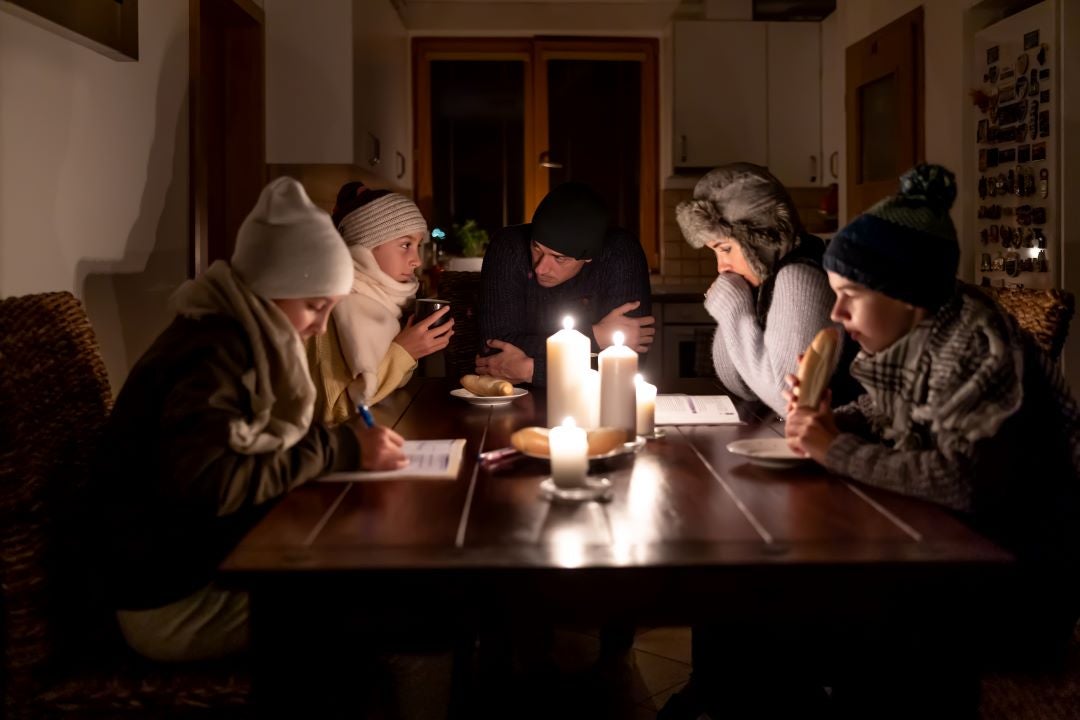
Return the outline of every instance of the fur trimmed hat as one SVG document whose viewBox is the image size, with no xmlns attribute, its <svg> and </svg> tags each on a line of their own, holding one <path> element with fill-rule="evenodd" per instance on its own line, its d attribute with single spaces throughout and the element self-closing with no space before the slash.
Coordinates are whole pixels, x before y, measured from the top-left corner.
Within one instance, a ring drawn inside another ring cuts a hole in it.
<svg viewBox="0 0 1080 720">
<path fill-rule="evenodd" d="M 250 289 L 256 294 L 267 299 L 286 299 L 346 295 L 351 288 L 353 275 L 352 262 L 348 250 L 327 214 L 312 203 L 301 184 L 291 177 L 280 177 L 267 185 L 262 191 L 254 207 L 240 226 L 230 264 Z"/>
<path fill-rule="evenodd" d="M 415 203 L 406 196 L 385 190 L 374 190 L 355 180 L 344 185 L 339 191 L 332 214 L 332 219 L 348 246 L 358 246 L 372 249 L 387 242 L 409 235 L 420 234 L 425 241 L 428 236 L 428 225 Z"/>
<path fill-rule="evenodd" d="M 738 243 L 750 267 L 761 281 L 770 276 L 778 261 L 799 244 L 802 228 L 798 214 L 787 190 L 766 168 L 749 163 L 734 163 L 711 170 L 696 184 L 692 200 L 678 204 L 675 215 L 686 241 L 695 248 L 702 248 L 710 239 L 731 238 Z"/>
<path fill-rule="evenodd" d="M 900 177 L 900 193 L 880 201 L 835 234 L 822 259 L 825 268 L 861 285 L 912 305 L 934 310 L 944 304 L 954 292 L 960 253 L 956 230 L 949 213 L 957 195 L 955 175 L 940 165 L 920 164 Z"/>
</svg>

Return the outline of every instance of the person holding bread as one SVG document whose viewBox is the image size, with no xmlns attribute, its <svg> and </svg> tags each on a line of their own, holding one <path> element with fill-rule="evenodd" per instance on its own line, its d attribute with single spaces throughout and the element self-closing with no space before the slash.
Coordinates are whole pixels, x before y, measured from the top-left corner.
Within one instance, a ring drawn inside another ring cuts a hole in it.
<svg viewBox="0 0 1080 720">
<path fill-rule="evenodd" d="M 829 324 L 829 312 L 835 298 L 820 263 L 824 247 L 821 239 L 805 232 L 787 190 L 766 168 L 748 163 L 733 163 L 712 170 L 697 183 L 692 199 L 677 206 L 676 217 L 686 241 L 695 248 L 709 247 L 716 255 L 718 276 L 705 294 L 704 305 L 717 324 L 712 347 L 713 364 L 718 377 L 728 392 L 745 399 L 762 401 L 780 415 L 787 413 L 784 377 L 796 369 L 797 359 L 819 330 Z M 848 341 L 838 355 L 832 382 L 835 397 L 842 402 L 853 398 L 861 391 L 851 380 L 845 367 L 858 348 Z"/>
<path fill-rule="evenodd" d="M 615 331 L 623 332 L 626 346 L 643 353 L 652 345 L 654 334 L 648 265 L 641 245 L 631 233 L 611 226 L 603 202 L 593 190 L 580 183 L 570 182 L 557 186 L 540 202 L 529 224 L 507 227 L 495 234 L 485 256 L 482 269 L 479 320 L 484 345 L 476 360 L 476 374 L 499 377 L 512 382 L 546 386 L 546 339 L 561 328 L 564 316 L 573 317 L 576 329 L 591 338 L 594 353 L 612 344 Z"/>
<path fill-rule="evenodd" d="M 834 472 L 877 487 L 928 500 L 954 510 L 1019 558 L 1025 587 L 1007 619 L 1025 628 L 1016 634 L 1027 643 L 1062 643 L 1070 636 L 1080 607 L 1076 580 L 1080 566 L 1080 411 L 1059 369 L 1005 311 L 975 287 L 955 280 L 961 250 L 949 211 L 957 195 L 954 175 L 939 165 L 920 165 L 901 177 L 900 193 L 881 201 L 836 234 L 822 260 L 837 299 L 830 313 L 862 347 L 850 370 L 867 392 L 857 402 L 831 410 L 826 399 L 811 407 L 799 407 L 800 383 L 793 377 L 786 431 L 789 446 Z"/>
<path fill-rule="evenodd" d="M 308 342 L 308 356 L 317 391 L 317 413 L 325 422 L 339 422 L 355 416 L 358 403 L 374 404 L 409 381 L 419 359 L 445 348 L 453 334 L 454 319 L 434 327 L 450 309 L 446 306 L 418 323 L 411 317 L 402 329 L 400 321 L 403 307 L 415 296 L 419 283 L 414 271 L 420 266 L 419 247 L 428 237 L 427 224 L 414 202 L 400 194 L 369 188 L 359 182 L 348 182 L 340 189 L 331 218 L 347 244 L 353 280 L 350 293 L 334 308 L 326 334 Z"/>
</svg>

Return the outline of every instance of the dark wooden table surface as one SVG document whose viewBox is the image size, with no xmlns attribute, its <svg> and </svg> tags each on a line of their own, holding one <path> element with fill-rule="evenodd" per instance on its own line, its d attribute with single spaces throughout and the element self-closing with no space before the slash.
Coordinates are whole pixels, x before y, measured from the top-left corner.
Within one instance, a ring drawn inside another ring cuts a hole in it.
<svg viewBox="0 0 1080 720">
<path fill-rule="evenodd" d="M 751 465 L 724 449 L 732 439 L 777 436 L 783 426 L 772 416 L 740 404 L 744 425 L 668 428 L 667 436 L 604 469 L 615 490 L 611 502 L 561 506 L 542 500 L 538 484 L 547 476 L 547 462 L 529 459 L 494 474 L 475 461 L 479 452 L 507 446 L 512 431 L 545 420 L 543 390 L 499 408 L 475 407 L 451 396 L 445 380 L 421 380 L 392 395 L 374 410 L 378 421 L 413 439 L 466 437 L 466 458 L 457 481 L 312 482 L 288 494 L 233 551 L 221 567 L 224 582 L 264 594 L 300 593 L 315 602 L 329 598 L 383 613 L 408 612 L 436 597 L 441 611 L 482 615 L 508 606 L 586 622 L 616 618 L 651 624 L 690 624 L 733 612 L 764 616 L 774 612 L 885 615 L 902 611 L 929 591 L 962 616 L 965 601 L 1011 566 L 1011 556 L 938 507 L 835 477 L 809 463 L 796 469 L 772 470 Z"/>
</svg>

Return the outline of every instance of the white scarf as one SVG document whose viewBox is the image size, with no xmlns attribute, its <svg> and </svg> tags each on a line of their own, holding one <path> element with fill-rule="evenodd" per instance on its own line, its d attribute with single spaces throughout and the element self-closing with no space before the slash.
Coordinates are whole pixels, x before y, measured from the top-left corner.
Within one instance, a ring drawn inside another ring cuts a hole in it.
<svg viewBox="0 0 1080 720">
<path fill-rule="evenodd" d="M 171 305 L 180 316 L 195 318 L 211 315 L 225 315 L 240 322 L 251 346 L 255 366 L 244 372 L 238 380 L 249 394 L 251 418 L 241 416 L 230 421 L 228 444 L 236 452 L 252 455 L 289 449 L 307 434 L 314 416 L 315 388 L 309 373 L 306 355 L 301 338 L 285 314 L 272 302 L 256 295 L 243 284 L 227 262 L 218 260 L 199 277 L 183 283 L 170 299 Z"/>
<path fill-rule="evenodd" d="M 373 396 L 378 386 L 377 371 L 393 340 L 400 331 L 400 319 L 404 304 L 417 293 L 418 279 L 404 282 L 396 281 L 382 271 L 370 249 L 355 245 L 348 248 L 353 259 L 354 275 L 352 293 L 342 300 L 332 311 L 343 355 L 354 380 L 348 387 L 350 396 L 355 402 Z"/>
</svg>

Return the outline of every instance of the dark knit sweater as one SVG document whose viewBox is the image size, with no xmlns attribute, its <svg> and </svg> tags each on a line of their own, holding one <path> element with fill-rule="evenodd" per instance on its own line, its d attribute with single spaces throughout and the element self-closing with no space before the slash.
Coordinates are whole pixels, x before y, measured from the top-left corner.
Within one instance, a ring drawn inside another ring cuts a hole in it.
<svg viewBox="0 0 1080 720">
<path fill-rule="evenodd" d="M 599 349 L 590 327 L 616 307 L 631 301 L 640 301 L 641 305 L 628 316 L 639 317 L 651 314 L 649 270 L 641 245 L 629 232 L 619 229 L 609 230 L 599 257 L 585 264 L 578 275 L 555 287 L 545 289 L 536 282 L 530 250 L 531 224 L 506 227 L 494 236 L 483 262 L 480 316 L 481 342 L 496 338 L 513 344 L 534 360 L 533 385 L 546 386 L 546 339 L 561 328 L 564 315 L 574 316 L 576 329 L 591 338 L 594 352 Z"/>
<path fill-rule="evenodd" d="M 250 344 L 239 322 L 222 315 L 211 315 L 200 319 L 176 318 L 132 369 L 109 418 L 97 465 L 90 535 L 96 541 L 95 564 L 100 565 L 110 603 L 121 610 L 159 607 L 180 599 L 209 584 L 225 556 L 265 513 L 271 503 L 259 503 L 256 498 L 274 498 L 329 470 L 359 467 L 359 444 L 349 426 L 329 428 L 316 421 L 300 441 L 287 450 L 251 455 L 229 448 L 229 424 L 236 416 L 251 416 L 249 396 L 242 379 L 254 365 Z"/>
</svg>

